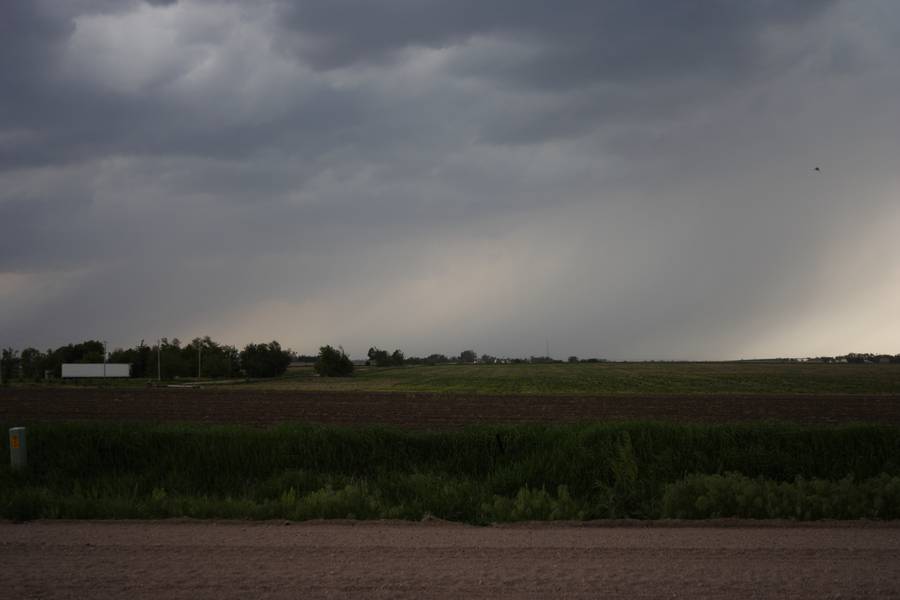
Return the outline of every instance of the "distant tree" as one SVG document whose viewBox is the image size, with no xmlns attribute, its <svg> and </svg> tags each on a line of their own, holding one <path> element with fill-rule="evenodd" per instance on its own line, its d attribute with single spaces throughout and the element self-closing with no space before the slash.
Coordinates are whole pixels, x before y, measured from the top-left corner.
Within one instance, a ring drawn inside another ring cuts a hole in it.
<svg viewBox="0 0 900 600">
<path fill-rule="evenodd" d="M 241 367 L 240 354 L 234 347 L 217 343 L 208 336 L 197 338 L 183 351 L 184 360 L 193 366 L 193 375 L 197 374 L 197 368 L 198 353 L 201 365 L 200 373 L 202 377 L 229 377 L 238 373 Z M 275 341 L 270 344 L 260 344 L 257 349 L 260 354 L 257 360 L 251 359 L 257 372 L 262 364 L 262 372 L 274 373 L 274 375 L 250 375 L 254 377 L 269 377 L 283 374 L 291 360 L 292 354 L 290 350 L 284 350 Z"/>
<path fill-rule="evenodd" d="M 849 353 L 844 357 L 848 363 L 862 363 L 871 362 L 871 355 L 863 353 Z"/>
<path fill-rule="evenodd" d="M 460 362 L 467 363 L 473 363 L 477 360 L 477 355 L 474 350 L 468 349 L 461 352 L 459 358 Z"/>
<path fill-rule="evenodd" d="M 149 369 L 151 358 L 151 348 L 145 344 L 143 338 L 136 349 L 136 354 L 134 362 L 132 364 L 132 374 L 136 377 L 146 377 L 150 375 Z"/>
<path fill-rule="evenodd" d="M 571 363 L 578 363 L 579 361 L 578 357 L 573 355 L 568 358 L 568 362 Z"/>
<path fill-rule="evenodd" d="M 47 356 L 39 350 L 29 347 L 21 351 L 20 358 L 20 369 L 22 378 L 36 381 L 43 380 L 45 364 L 47 361 Z"/>
<path fill-rule="evenodd" d="M 151 348 L 148 376 L 155 377 L 160 374 L 163 379 L 171 379 L 179 377 L 188 377 L 196 375 L 196 351 L 184 351 L 178 338 L 174 338 L 170 341 L 166 338 L 161 338 L 159 345 Z"/>
<path fill-rule="evenodd" d="M 390 362 L 392 366 L 402 366 L 404 363 L 404 353 L 399 349 L 395 349 L 390 358 Z"/>
<path fill-rule="evenodd" d="M 385 350 L 378 349 L 377 347 L 370 347 L 367 353 L 368 363 L 371 366 L 381 367 L 390 365 L 390 354 Z"/>
<path fill-rule="evenodd" d="M 3 349 L 0 353 L 0 371 L 2 371 L 2 379 L 4 383 L 8 382 L 15 377 L 18 378 L 19 374 L 19 370 L 20 360 L 18 351 L 10 347 Z"/>
<path fill-rule="evenodd" d="M 141 342 L 135 348 L 124 349 L 118 348 L 112 351 L 109 356 L 109 362 L 116 363 L 126 363 L 131 365 L 131 377 L 138 378 L 150 376 L 151 348 L 145 344 L 143 339 Z M 156 372 L 155 370 L 151 372 L 155 376 Z M 153 358 L 155 366 L 155 354 Z"/>
<path fill-rule="evenodd" d="M 337 349 L 330 346 L 321 346 L 318 358 L 314 366 L 314 370 L 321 376 L 328 377 L 334 377 L 351 376 L 354 367 L 352 362 L 341 346 Z"/>
<path fill-rule="evenodd" d="M 240 369 L 240 353 L 235 347 L 227 345 L 219 345 L 215 350 L 205 354 L 203 361 L 202 373 L 204 377 L 231 377 L 239 373 Z M 283 355 L 279 362 L 279 374 L 283 374 L 290 363 L 290 357 L 286 362 Z M 283 370 L 280 365 L 284 366 Z"/>
<path fill-rule="evenodd" d="M 290 353 L 282 349 L 277 340 L 267 344 L 248 344 L 240 354 L 240 365 L 249 377 L 274 377 L 284 373 L 291 361 Z"/>
<path fill-rule="evenodd" d="M 96 340 L 90 340 L 71 346 L 71 358 L 64 362 L 85 363 L 100 363 L 104 362 L 104 356 L 105 350 L 103 342 Z"/>
<path fill-rule="evenodd" d="M 381 367 L 394 366 L 400 366 L 404 364 L 404 354 L 400 349 L 396 349 L 393 353 L 389 354 L 387 350 L 381 350 L 376 347 L 371 347 L 367 352 L 368 359 L 367 364 L 371 366 Z"/>
<path fill-rule="evenodd" d="M 544 356 L 530 356 L 530 362 L 534 364 L 547 364 L 552 363 L 556 361 L 550 357 Z"/>
<path fill-rule="evenodd" d="M 437 364 L 449 362 L 448 357 L 442 354 L 432 354 L 427 357 L 423 360 L 427 364 Z"/>
<path fill-rule="evenodd" d="M 129 349 L 126 353 L 125 360 L 118 359 L 115 352 L 110 356 L 110 362 L 122 362 L 131 364 L 131 376 L 139 378 L 147 376 L 150 357 L 150 347 L 146 345 L 143 338 L 135 348 Z"/>
</svg>

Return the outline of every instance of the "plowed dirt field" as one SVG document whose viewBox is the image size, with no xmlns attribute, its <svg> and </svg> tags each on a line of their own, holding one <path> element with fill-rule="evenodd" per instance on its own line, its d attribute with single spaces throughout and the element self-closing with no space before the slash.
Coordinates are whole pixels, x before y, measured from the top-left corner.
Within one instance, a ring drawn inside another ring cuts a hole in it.
<svg viewBox="0 0 900 600">
<path fill-rule="evenodd" d="M 421 428 L 446 428 L 478 423 L 568 422 L 606 420 L 662 420 L 686 422 L 727 422 L 775 420 L 822 424 L 861 421 L 900 424 L 900 395 L 657 395 L 635 396 L 508 396 L 376 393 L 269 391 L 226 389 L 149 388 L 132 390 L 80 388 L 11 388 L 0 391 L 0 421 L 8 423 L 72 420 L 100 420 L 168 422 L 235 423 L 264 426 L 287 422 L 311 422 L 336 425 L 379 424 Z"/>
</svg>

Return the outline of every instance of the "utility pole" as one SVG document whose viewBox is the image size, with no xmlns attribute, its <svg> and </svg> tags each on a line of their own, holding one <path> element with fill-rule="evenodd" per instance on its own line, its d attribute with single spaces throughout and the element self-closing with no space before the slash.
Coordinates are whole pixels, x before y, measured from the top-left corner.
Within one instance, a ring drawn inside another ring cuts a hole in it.
<svg viewBox="0 0 900 600">
<path fill-rule="evenodd" d="M 104 339 L 103 344 L 103 377 L 105 380 L 106 376 L 106 372 L 107 354 L 107 343 Z"/>
<path fill-rule="evenodd" d="M 158 358 L 158 381 L 162 382 L 161 381 L 161 339 L 158 338 L 158 342 L 157 347 L 158 355 L 157 360 Z"/>
<path fill-rule="evenodd" d="M 201 377 L 201 364 L 202 344 L 202 340 L 198 339 L 198 373 L 197 378 L 200 379 Z"/>
</svg>

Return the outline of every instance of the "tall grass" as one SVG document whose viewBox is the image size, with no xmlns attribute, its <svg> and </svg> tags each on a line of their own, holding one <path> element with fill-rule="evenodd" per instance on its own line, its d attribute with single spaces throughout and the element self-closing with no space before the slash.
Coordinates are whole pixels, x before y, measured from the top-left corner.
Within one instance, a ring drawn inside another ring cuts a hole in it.
<svg viewBox="0 0 900 600">
<path fill-rule="evenodd" d="M 29 469 L 23 473 L 10 472 L 7 448 L 0 455 L 0 516 L 18 519 L 41 517 L 153 517 L 176 516 L 239 518 L 421 518 L 426 515 L 476 523 L 528 519 L 656 518 L 666 516 L 774 516 L 792 518 L 855 517 L 900 518 L 900 431 L 898 427 L 871 425 L 816 427 L 777 424 L 707 425 L 628 423 L 472 427 L 461 431 L 417 432 L 380 427 L 348 428 L 296 425 L 267 430 L 233 427 L 90 424 L 41 424 L 29 428 Z M 832 504 L 804 504 L 801 498 L 834 496 Z M 801 499 L 799 511 L 787 498 Z"/>
</svg>

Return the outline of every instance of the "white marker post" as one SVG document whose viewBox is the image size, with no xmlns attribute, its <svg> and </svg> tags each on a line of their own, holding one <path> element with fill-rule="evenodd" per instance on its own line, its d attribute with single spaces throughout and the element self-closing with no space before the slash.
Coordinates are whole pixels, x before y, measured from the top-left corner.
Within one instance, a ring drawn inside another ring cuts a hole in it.
<svg viewBox="0 0 900 600">
<path fill-rule="evenodd" d="M 24 470 L 27 463 L 26 436 L 26 428 L 22 427 L 9 428 L 10 459 L 12 470 Z"/>
</svg>

